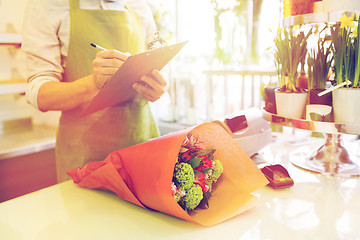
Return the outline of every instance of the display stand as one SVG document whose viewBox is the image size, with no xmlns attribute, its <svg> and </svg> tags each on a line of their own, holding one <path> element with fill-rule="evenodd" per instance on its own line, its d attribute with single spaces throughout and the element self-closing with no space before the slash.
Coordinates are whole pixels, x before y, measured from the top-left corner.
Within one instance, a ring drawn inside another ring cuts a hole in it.
<svg viewBox="0 0 360 240">
<path fill-rule="evenodd" d="M 300 129 L 309 130 L 315 132 L 319 132 L 324 134 L 325 140 L 324 144 L 319 148 L 313 152 L 309 153 L 296 153 L 291 156 L 291 162 L 298 167 L 305 170 L 324 175 L 340 177 L 360 177 L 360 157 L 348 151 L 342 143 L 342 138 L 343 134 L 347 134 L 360 135 L 360 124 L 353 124 L 328 122 L 310 121 L 303 119 L 292 119 L 276 115 L 263 110 L 263 116 L 265 120 L 280 125 Z"/>
</svg>

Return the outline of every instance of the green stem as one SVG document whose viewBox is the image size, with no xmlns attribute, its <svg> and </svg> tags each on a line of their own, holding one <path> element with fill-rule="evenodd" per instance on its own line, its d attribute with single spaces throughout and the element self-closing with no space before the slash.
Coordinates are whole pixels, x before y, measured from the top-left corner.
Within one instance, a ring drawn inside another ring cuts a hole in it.
<svg viewBox="0 0 360 240">
<path fill-rule="evenodd" d="M 357 41 L 355 43 L 355 73 L 353 87 L 357 87 L 358 85 L 360 74 L 360 39 L 360 15 L 358 18 L 358 28 L 357 37 L 356 35 Z"/>
</svg>

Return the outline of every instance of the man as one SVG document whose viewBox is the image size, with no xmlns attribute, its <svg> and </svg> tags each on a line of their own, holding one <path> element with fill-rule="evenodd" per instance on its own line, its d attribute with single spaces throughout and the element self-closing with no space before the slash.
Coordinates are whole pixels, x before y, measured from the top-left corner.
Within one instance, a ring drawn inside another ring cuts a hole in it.
<svg viewBox="0 0 360 240">
<path fill-rule="evenodd" d="M 124 0 L 29 0 L 24 21 L 23 48 L 27 55 L 28 69 L 28 88 L 26 94 L 28 101 L 41 111 L 57 110 L 62 112 L 60 119 L 55 148 L 58 182 L 70 179 L 65 173 L 71 169 L 81 166 L 89 162 L 102 160 L 114 150 L 136 144 L 158 136 L 159 133 L 151 112 L 148 101 L 156 101 L 165 91 L 167 83 L 159 71 L 155 70 L 148 76 L 144 76 L 140 79 L 146 84 L 134 84 L 133 88 L 139 93 L 135 98 L 127 102 L 83 117 L 78 117 L 84 107 L 119 68 L 130 54 L 134 54 L 146 49 L 146 45 L 150 40 L 156 31 L 155 24 L 150 9 L 144 0 L 128 0 L 125 5 Z M 89 47 L 92 42 L 113 50 L 96 52 L 96 49 Z"/>
</svg>

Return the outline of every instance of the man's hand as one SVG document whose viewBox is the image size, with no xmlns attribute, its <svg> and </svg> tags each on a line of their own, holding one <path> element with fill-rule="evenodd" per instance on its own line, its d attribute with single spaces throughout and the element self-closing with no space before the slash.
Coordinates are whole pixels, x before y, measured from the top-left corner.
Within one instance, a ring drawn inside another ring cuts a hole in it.
<svg viewBox="0 0 360 240">
<path fill-rule="evenodd" d="M 146 75 L 142 76 L 139 82 L 133 84 L 133 88 L 138 92 L 146 99 L 151 102 L 154 102 L 160 98 L 164 93 L 167 89 L 167 82 L 158 70 L 153 70 L 150 75 Z"/>
<path fill-rule="evenodd" d="M 101 89 L 102 87 L 120 67 L 130 55 L 129 53 L 123 53 L 119 51 L 115 50 L 109 50 L 107 51 L 101 51 L 96 54 L 96 57 L 92 63 L 93 67 L 93 79 L 95 84 L 98 89 Z"/>
</svg>

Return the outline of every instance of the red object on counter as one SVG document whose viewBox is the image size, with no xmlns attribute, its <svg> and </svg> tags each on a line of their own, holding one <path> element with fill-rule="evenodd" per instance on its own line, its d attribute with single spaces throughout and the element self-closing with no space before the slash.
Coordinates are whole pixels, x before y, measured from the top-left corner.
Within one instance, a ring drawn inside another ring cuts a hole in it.
<svg viewBox="0 0 360 240">
<path fill-rule="evenodd" d="M 293 179 L 290 176 L 287 170 L 282 166 L 278 164 L 274 165 L 264 166 L 261 170 L 266 177 L 269 181 L 268 187 L 269 186 L 275 189 L 279 189 L 288 188 L 294 185 Z"/>
</svg>

